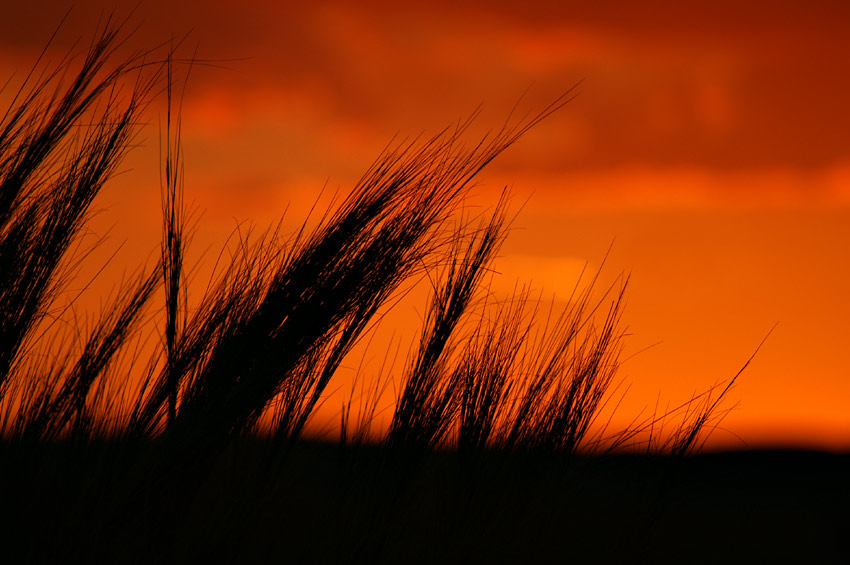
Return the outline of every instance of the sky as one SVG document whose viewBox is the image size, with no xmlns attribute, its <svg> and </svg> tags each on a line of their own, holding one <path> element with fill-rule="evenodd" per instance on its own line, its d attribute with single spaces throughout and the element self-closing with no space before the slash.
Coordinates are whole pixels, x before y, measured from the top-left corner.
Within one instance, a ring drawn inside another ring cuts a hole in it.
<svg viewBox="0 0 850 565">
<path fill-rule="evenodd" d="M 502 189 L 509 186 L 517 215 L 497 263 L 501 289 L 518 279 L 565 300 L 582 265 L 598 268 L 610 247 L 601 278 L 610 281 L 623 271 L 631 276 L 624 319 L 629 331 L 622 374 L 630 389 L 620 408 L 625 417 L 669 402 L 673 406 L 718 382 L 732 378 L 773 330 L 729 396 L 736 406 L 710 440 L 715 447 L 794 446 L 839 450 L 850 448 L 850 362 L 848 358 L 850 206 L 850 4 L 843 2 L 716 2 L 697 8 L 677 2 L 391 1 L 289 3 L 217 0 L 174 2 L 142 0 L 130 20 L 139 26 L 129 46 L 142 47 L 185 36 L 183 51 L 213 64 L 192 67 L 183 100 L 186 195 L 198 218 L 195 249 L 212 255 L 237 225 L 267 226 L 285 211 L 296 223 L 320 194 L 347 191 L 390 141 L 434 133 L 482 108 L 469 136 L 500 127 L 516 104 L 519 114 L 538 111 L 581 80 L 575 100 L 527 134 L 483 173 L 472 197 L 474 206 L 491 207 Z M 152 255 L 159 238 L 158 104 L 153 104 L 151 122 L 104 195 L 92 230 L 121 245 L 118 266 Z M 71 4 L 53 0 L 40 3 L 5 3 L 0 10 L 0 71 L 4 77 L 27 70 Z M 63 53 L 76 40 L 87 41 L 100 17 L 118 8 L 108 1 L 76 2 L 50 53 Z M 415 319 L 415 308 L 397 319 Z"/>
</svg>

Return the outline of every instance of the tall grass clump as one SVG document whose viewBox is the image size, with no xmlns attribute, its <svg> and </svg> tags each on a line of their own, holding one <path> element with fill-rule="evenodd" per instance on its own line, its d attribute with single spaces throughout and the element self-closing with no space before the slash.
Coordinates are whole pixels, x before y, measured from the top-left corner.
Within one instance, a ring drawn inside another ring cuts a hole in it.
<svg viewBox="0 0 850 565">
<path fill-rule="evenodd" d="M 339 205 L 327 209 L 316 226 L 283 238 L 280 228 L 245 235 L 190 311 L 184 262 L 189 238 L 183 194 L 182 122 L 175 104 L 174 43 L 158 58 L 153 50 L 137 52 L 109 66 L 128 36 L 108 19 L 73 74 L 71 55 L 51 69 L 34 68 L 16 93 L 0 124 L 0 265 L 0 387 L 6 436 L 55 437 L 85 410 L 85 400 L 138 329 L 150 298 L 162 288 L 161 344 L 146 365 L 147 375 L 118 424 L 120 435 L 139 438 L 167 437 L 178 445 L 220 447 L 233 437 L 256 432 L 263 417 L 272 418 L 271 434 L 281 440 L 300 436 L 342 361 L 406 283 L 426 276 L 434 288 L 417 346 L 400 378 L 402 384 L 384 443 L 389 448 L 430 448 L 447 441 L 465 449 L 499 446 L 574 452 L 582 442 L 616 372 L 622 335 L 619 324 L 626 282 L 593 299 L 596 278 L 575 291 L 566 310 L 541 322 L 533 299 L 521 290 L 503 303 L 487 297 L 485 280 L 509 228 L 504 194 L 491 214 L 474 221 L 463 215 L 463 202 L 475 177 L 499 154 L 570 100 L 572 88 L 539 113 L 509 123 L 470 146 L 464 140 L 475 116 L 428 139 L 417 139 L 387 148 Z M 92 202 L 130 147 L 142 114 L 153 96 L 164 91 L 167 97 L 160 264 L 123 290 L 92 329 L 76 358 L 56 324 L 56 308 L 85 253 L 81 240 Z"/>
</svg>

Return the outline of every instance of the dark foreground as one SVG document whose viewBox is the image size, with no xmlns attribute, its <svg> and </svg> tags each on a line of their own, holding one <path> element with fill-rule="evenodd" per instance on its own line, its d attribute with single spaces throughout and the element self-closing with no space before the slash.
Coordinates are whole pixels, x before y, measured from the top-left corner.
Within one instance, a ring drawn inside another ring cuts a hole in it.
<svg viewBox="0 0 850 565">
<path fill-rule="evenodd" d="M 484 562 L 761 563 L 847 563 L 850 559 L 850 457 L 811 452 L 757 451 L 699 455 L 686 459 L 630 456 L 570 460 L 493 454 L 474 460 L 459 461 L 455 454 L 439 453 L 420 459 L 392 457 L 374 448 L 340 450 L 338 446 L 303 442 L 295 446 L 282 463 L 268 459 L 269 449 L 252 442 L 231 450 L 211 474 L 163 465 L 159 446 L 101 444 L 84 447 L 65 445 L 0 447 L 3 556 L 15 558 L 7 562 L 107 562 L 112 563 L 199 562 L 330 563 L 356 561 L 396 563 Z"/>
</svg>

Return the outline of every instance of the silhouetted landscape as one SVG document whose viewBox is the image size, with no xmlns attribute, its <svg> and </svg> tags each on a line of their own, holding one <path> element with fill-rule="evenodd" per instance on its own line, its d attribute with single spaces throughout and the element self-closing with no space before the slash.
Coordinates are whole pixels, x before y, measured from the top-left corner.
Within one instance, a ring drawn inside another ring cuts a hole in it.
<svg viewBox="0 0 850 565">
<path fill-rule="evenodd" d="M 714 453 L 675 459 L 665 456 L 618 455 L 605 458 L 557 458 L 488 453 L 473 463 L 460 461 L 454 452 L 436 452 L 415 463 L 388 459 L 382 448 L 342 449 L 339 445 L 299 441 L 282 467 L 268 467 L 269 446 L 258 442 L 244 442 L 233 445 L 209 472 L 170 485 L 153 470 L 156 446 L 123 444 L 3 446 L 4 546 L 8 554 L 24 556 L 28 562 L 69 562 L 94 559 L 99 562 L 334 562 L 354 560 L 393 563 L 512 561 L 650 562 L 741 563 L 753 561 L 843 563 L 847 554 L 848 457 L 844 456 L 790 451 Z"/>
<path fill-rule="evenodd" d="M 572 89 L 537 113 L 508 120 L 483 139 L 468 139 L 473 116 L 430 137 L 392 144 L 367 170 L 356 187 L 319 215 L 318 225 L 287 217 L 268 231 L 234 234 L 235 245 L 222 250 L 212 280 L 190 286 L 185 260 L 193 229 L 184 203 L 180 105 L 175 74 L 201 61 L 178 56 L 180 41 L 125 55 L 127 26 L 107 19 L 87 50 L 54 63 L 37 61 L 0 121 L 0 475 L 3 505 L 2 550 L 16 562 L 485 562 L 844 562 L 848 557 L 848 456 L 804 451 L 700 452 L 705 440 L 727 409 L 724 403 L 741 372 L 670 410 L 637 417 L 624 429 L 605 426 L 603 414 L 613 403 L 625 332 L 622 322 L 627 275 L 604 285 L 599 273 L 586 273 L 563 310 L 543 306 L 526 286 L 504 301 L 487 292 L 487 276 L 510 227 L 511 201 L 506 192 L 488 212 L 466 209 L 464 199 L 481 169 L 572 99 Z M 155 264 L 140 266 L 93 321 L 75 312 L 76 269 L 90 254 L 82 240 L 96 197 L 126 156 L 152 101 L 165 97 L 168 107 L 163 140 L 162 239 Z M 320 442 L 305 432 L 344 360 L 415 280 L 432 287 L 419 335 L 396 379 L 400 384 L 385 431 L 374 426 L 382 382 L 369 383 L 341 409 L 337 438 Z"/>
</svg>

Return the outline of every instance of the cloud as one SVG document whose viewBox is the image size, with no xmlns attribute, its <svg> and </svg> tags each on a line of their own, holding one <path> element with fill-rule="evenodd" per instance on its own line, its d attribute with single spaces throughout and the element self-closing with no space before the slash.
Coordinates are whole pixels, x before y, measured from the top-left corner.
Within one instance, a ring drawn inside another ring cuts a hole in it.
<svg viewBox="0 0 850 565">
<path fill-rule="evenodd" d="M 823 2 L 816 7 L 738 5 L 727 1 L 708 8 L 682 8 L 671 2 L 657 2 L 654 10 L 634 1 L 611 6 L 531 1 L 519 8 L 508 2 L 416 2 L 400 4 L 374 1 L 355 4 L 335 2 L 268 4 L 258 0 L 167 3 L 155 0 L 141 3 L 134 18 L 143 21 L 132 46 L 147 46 L 191 31 L 188 47 L 225 68 L 196 67 L 187 92 L 187 108 L 207 107 L 209 127 L 234 127 L 236 122 L 262 116 L 298 121 L 313 120 L 317 130 L 332 121 L 364 130 L 355 146 L 382 147 L 395 134 L 410 135 L 441 129 L 485 104 L 484 129 L 499 126 L 522 93 L 531 86 L 519 111 L 535 111 L 584 77 L 579 98 L 496 165 L 549 170 L 624 167 L 746 169 L 788 168 L 821 170 L 850 160 L 846 131 L 850 128 L 850 61 L 845 56 L 850 42 L 839 22 L 847 21 L 844 4 Z M 30 64 L 70 4 L 57 1 L 45 3 L 15 3 L 5 8 L 0 27 L 0 67 L 22 71 Z M 57 39 L 57 52 L 88 33 L 112 6 L 106 0 L 75 8 Z"/>
</svg>

